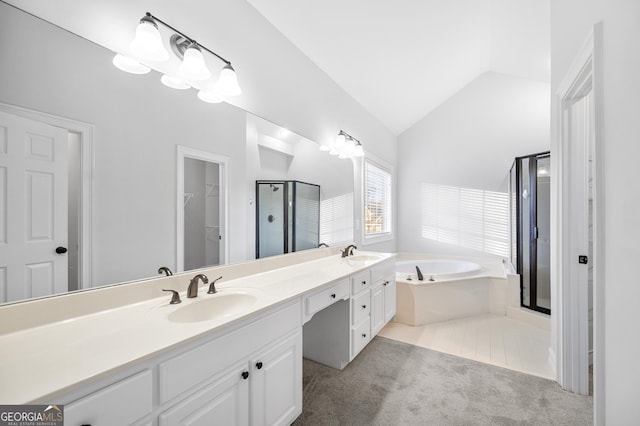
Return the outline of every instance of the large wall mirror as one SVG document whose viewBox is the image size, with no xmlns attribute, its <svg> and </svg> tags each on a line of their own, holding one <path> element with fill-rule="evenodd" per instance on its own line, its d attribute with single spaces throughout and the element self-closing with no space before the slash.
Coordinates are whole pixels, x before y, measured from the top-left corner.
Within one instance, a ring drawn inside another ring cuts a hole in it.
<svg viewBox="0 0 640 426">
<path fill-rule="evenodd" d="M 175 270 L 180 249 L 178 244 L 179 192 L 197 193 L 179 187 L 179 147 L 212 155 L 218 167 L 190 162 L 189 174 L 206 176 L 205 194 L 219 194 L 214 209 L 223 214 L 223 225 L 203 222 L 204 233 L 217 226 L 224 227 L 215 236 L 224 239 L 223 254 L 214 246 L 208 258 L 231 264 L 255 258 L 255 181 L 265 179 L 298 180 L 321 185 L 321 240 L 333 245 L 353 239 L 353 166 L 350 160 L 340 160 L 319 151 L 316 143 L 226 103 L 204 104 L 190 91 L 171 90 L 159 83 L 160 74 L 132 75 L 121 72 L 111 64 L 113 52 L 0 1 L 0 62 L 4 65 L 0 87 L 0 260 L 0 303 L 154 277 L 161 265 Z M 9 268 L 6 260 L 20 252 L 23 259 L 18 273 Z M 19 163 L 9 154 L 28 151 L 31 163 Z M 31 249 L 48 252 L 52 261 L 41 261 L 39 255 L 28 254 Z M 184 230 L 192 240 L 203 240 L 190 230 Z M 201 266 L 192 258 L 183 267 Z M 66 259 L 63 267 L 55 264 L 58 259 Z M 17 238 L 22 242 L 17 246 L 8 247 Z"/>
</svg>

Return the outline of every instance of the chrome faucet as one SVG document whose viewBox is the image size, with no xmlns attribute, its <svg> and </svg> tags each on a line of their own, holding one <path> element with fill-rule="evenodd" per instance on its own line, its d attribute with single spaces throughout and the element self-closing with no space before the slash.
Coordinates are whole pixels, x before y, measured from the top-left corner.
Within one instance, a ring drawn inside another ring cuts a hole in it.
<svg viewBox="0 0 640 426">
<path fill-rule="evenodd" d="M 329 248 L 329 245 L 323 242 L 319 244 L 318 247 L 319 248 L 325 246 L 323 247 Z"/>
<path fill-rule="evenodd" d="M 353 244 L 349 244 L 345 249 L 341 250 L 341 257 L 344 258 L 353 255 L 353 250 L 358 248 Z"/>
<path fill-rule="evenodd" d="M 213 294 L 217 293 L 217 291 L 215 287 L 216 282 L 223 278 L 224 277 L 220 276 L 212 281 L 207 292 L 209 294 Z"/>
<path fill-rule="evenodd" d="M 158 269 L 158 274 L 165 274 L 165 276 L 169 276 L 173 275 L 173 274 L 169 267 L 163 266 Z"/>
<path fill-rule="evenodd" d="M 203 284 L 208 284 L 208 278 L 203 274 L 199 274 L 195 276 L 191 279 L 188 289 L 187 294 L 188 299 L 189 298 L 193 298 L 197 297 L 198 293 L 198 280 L 202 280 Z"/>
</svg>

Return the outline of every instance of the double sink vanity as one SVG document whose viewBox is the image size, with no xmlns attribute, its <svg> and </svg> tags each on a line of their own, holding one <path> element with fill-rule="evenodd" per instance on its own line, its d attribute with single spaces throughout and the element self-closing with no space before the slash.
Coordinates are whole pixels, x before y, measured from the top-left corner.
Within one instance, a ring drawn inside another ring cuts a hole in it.
<svg viewBox="0 0 640 426">
<path fill-rule="evenodd" d="M 64 404 L 65 425 L 168 425 L 187 424 L 254 425 L 289 425 L 302 413 L 302 357 L 340 369 L 344 368 L 395 314 L 395 279 L 393 254 L 359 252 L 343 258 L 337 250 L 327 248 L 262 259 L 241 264 L 204 269 L 198 271 L 4 306 L 0 308 L 0 402 L 4 404 Z M 194 275 L 200 273 L 211 279 L 223 276 L 215 283 L 216 293 L 208 294 L 209 283 L 196 288 L 198 297 L 187 297 L 187 288 Z M 178 291 L 182 302 L 171 304 L 172 294 L 161 290 Z"/>
</svg>

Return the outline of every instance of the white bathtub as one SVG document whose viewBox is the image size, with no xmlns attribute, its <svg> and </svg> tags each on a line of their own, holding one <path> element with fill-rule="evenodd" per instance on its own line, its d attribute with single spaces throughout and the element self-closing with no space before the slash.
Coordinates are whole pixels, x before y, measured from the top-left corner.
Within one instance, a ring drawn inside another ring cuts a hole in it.
<svg viewBox="0 0 640 426">
<path fill-rule="evenodd" d="M 418 259 L 414 260 L 396 260 L 397 304 L 396 321 L 405 324 L 415 326 L 490 313 L 505 315 L 506 291 L 506 278 L 491 277 L 479 264 L 473 262 L 448 259 Z M 423 282 L 417 279 L 416 266 L 420 268 L 424 278 Z"/>
<path fill-rule="evenodd" d="M 405 260 L 396 262 L 396 278 L 403 280 L 418 280 L 416 266 L 420 269 L 425 280 L 430 282 L 461 278 L 478 274 L 482 272 L 482 268 L 479 264 L 471 262 L 459 260 L 441 259 L 423 259 L 419 260 Z"/>
</svg>

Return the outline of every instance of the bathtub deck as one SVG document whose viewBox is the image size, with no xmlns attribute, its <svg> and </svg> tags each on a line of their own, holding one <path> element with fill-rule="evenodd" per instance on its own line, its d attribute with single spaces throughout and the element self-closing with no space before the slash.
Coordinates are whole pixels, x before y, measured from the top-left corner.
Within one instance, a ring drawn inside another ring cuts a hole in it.
<svg viewBox="0 0 640 426">
<path fill-rule="evenodd" d="M 495 314 L 484 314 L 477 316 L 447 321 L 415 327 L 393 322 L 389 323 L 379 334 L 384 337 L 446 353 L 550 379 L 555 379 L 548 361 L 548 351 L 550 340 L 550 332 L 518 320 Z"/>
</svg>

